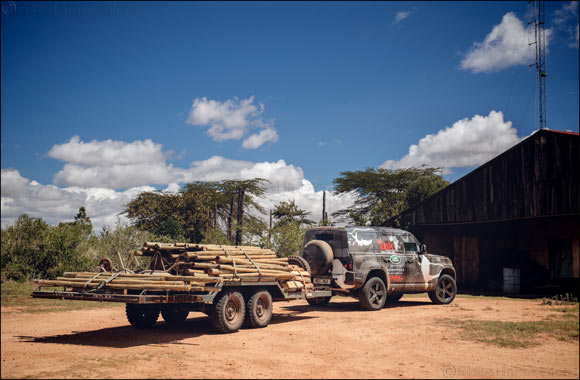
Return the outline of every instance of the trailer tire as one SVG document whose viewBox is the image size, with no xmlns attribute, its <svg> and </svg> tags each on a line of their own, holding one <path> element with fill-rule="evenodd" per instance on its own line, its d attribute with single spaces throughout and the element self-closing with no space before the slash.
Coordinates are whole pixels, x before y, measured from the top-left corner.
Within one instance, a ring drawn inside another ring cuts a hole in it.
<svg viewBox="0 0 580 380">
<path fill-rule="evenodd" d="M 138 329 L 142 329 L 151 328 L 157 321 L 160 311 L 159 307 L 152 305 L 143 305 L 126 303 L 126 315 L 128 320 L 133 327 Z"/>
<path fill-rule="evenodd" d="M 246 306 L 246 315 L 244 323 L 244 326 L 248 328 L 262 328 L 267 326 L 271 322 L 273 305 L 272 297 L 269 291 L 265 290 L 258 290 L 248 299 Z"/>
<path fill-rule="evenodd" d="M 184 323 L 187 318 L 189 314 L 189 310 L 182 310 L 174 308 L 164 308 L 161 310 L 161 314 L 164 320 L 170 325 L 180 325 Z"/>
<path fill-rule="evenodd" d="M 217 296 L 220 297 L 214 301 L 214 308 L 211 317 L 212 323 L 216 329 L 222 333 L 232 333 L 238 331 L 244 322 L 245 312 L 245 303 L 242 294 L 236 291 L 229 291 Z"/>
<path fill-rule="evenodd" d="M 304 269 L 309 273 L 311 273 L 311 269 L 309 264 L 307 260 L 300 256 L 292 255 L 287 257 L 287 261 L 288 259 L 288 264 L 292 265 L 296 265 Z"/>
</svg>

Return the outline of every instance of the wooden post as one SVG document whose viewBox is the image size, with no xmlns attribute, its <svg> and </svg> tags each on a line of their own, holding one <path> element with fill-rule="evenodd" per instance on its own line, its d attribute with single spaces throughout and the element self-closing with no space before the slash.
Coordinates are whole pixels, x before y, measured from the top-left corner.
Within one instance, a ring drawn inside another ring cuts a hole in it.
<svg viewBox="0 0 580 380">
<path fill-rule="evenodd" d="M 326 225 L 327 218 L 326 205 L 326 191 L 323 191 L 323 199 L 322 216 L 322 224 L 325 225 Z"/>
</svg>

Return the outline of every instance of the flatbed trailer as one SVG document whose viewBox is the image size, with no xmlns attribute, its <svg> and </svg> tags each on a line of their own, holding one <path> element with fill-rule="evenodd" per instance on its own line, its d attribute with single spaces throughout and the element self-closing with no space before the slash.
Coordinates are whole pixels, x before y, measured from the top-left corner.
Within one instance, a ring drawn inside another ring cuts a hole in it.
<svg viewBox="0 0 580 380">
<path fill-rule="evenodd" d="M 177 325 L 185 321 L 190 311 L 198 311 L 206 313 L 212 320 L 213 325 L 222 333 L 234 333 L 243 325 L 252 328 L 260 328 L 268 325 L 272 316 L 272 302 L 329 297 L 333 294 L 328 286 L 320 286 L 298 292 L 292 292 L 282 287 L 278 281 L 247 281 L 237 279 L 233 281 L 221 281 L 202 290 L 184 291 L 137 289 L 113 289 L 105 287 L 98 289 L 90 289 L 80 286 L 61 286 L 62 290 L 55 290 L 53 285 L 38 285 L 32 294 L 32 298 L 40 298 L 102 302 L 125 302 L 127 318 L 133 326 L 140 329 L 152 327 L 157 321 L 160 313 L 167 323 Z"/>
</svg>

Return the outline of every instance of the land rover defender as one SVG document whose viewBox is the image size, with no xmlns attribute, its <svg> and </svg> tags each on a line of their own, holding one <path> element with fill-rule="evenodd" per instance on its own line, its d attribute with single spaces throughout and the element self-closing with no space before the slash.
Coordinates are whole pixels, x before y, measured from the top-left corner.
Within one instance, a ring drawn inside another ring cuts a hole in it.
<svg viewBox="0 0 580 380">
<path fill-rule="evenodd" d="M 448 304 L 452 302 L 457 292 L 455 270 L 449 258 L 428 253 L 425 245 L 420 244 L 413 234 L 404 230 L 384 227 L 350 226 L 348 227 L 319 227 L 308 230 L 305 235 L 303 246 L 300 256 L 307 262 L 315 284 L 330 285 L 334 294 L 343 294 L 357 297 L 362 307 L 369 310 L 379 310 L 388 302 L 396 302 L 406 293 L 415 293 L 428 292 L 429 297 L 435 304 Z M 310 298 L 309 303 L 319 305 L 326 305 L 332 297 Z"/>
</svg>

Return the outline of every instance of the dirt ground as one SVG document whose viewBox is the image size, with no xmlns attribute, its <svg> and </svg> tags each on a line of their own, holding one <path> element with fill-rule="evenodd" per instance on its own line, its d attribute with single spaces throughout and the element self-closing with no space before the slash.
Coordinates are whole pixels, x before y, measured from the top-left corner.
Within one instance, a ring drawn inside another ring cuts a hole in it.
<svg viewBox="0 0 580 380">
<path fill-rule="evenodd" d="M 183 328 L 173 328 L 160 321 L 151 331 L 134 330 L 126 320 L 123 307 L 44 313 L 21 313 L 13 307 L 2 307 L 1 328 L 1 378 L 323 378 L 579 378 L 579 341 L 565 341 L 548 336 L 539 336 L 529 348 L 508 348 L 463 339 L 459 330 L 442 323 L 444 319 L 466 320 L 531 321 L 545 319 L 556 312 L 553 307 L 543 306 L 538 301 L 473 297 L 457 298 L 452 305 L 435 306 L 423 295 L 403 298 L 401 302 L 377 312 L 362 311 L 354 299 L 340 298 L 325 307 L 311 307 L 304 301 L 276 302 L 271 324 L 264 329 L 244 330 L 229 335 L 217 334 L 204 314 L 192 312 Z"/>
</svg>

